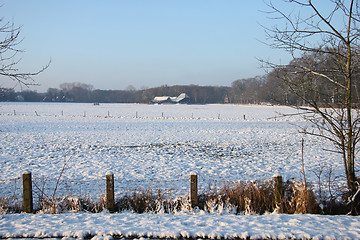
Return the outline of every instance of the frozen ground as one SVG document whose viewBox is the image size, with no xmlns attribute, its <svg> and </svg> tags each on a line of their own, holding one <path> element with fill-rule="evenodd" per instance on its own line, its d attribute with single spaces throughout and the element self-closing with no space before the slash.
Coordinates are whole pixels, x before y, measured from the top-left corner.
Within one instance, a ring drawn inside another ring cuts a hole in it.
<svg viewBox="0 0 360 240">
<path fill-rule="evenodd" d="M 57 195 L 79 195 L 97 198 L 104 192 L 105 174 L 110 171 L 115 175 L 116 196 L 136 189 L 161 188 L 174 195 L 188 194 L 188 179 L 191 172 L 198 173 L 200 191 L 210 186 L 218 186 L 228 181 L 249 180 L 269 180 L 276 174 L 281 174 L 286 179 L 301 177 L 301 139 L 305 138 L 304 157 L 308 180 L 316 186 L 317 176 L 322 169 L 321 179 L 337 177 L 341 183 L 343 169 L 340 157 L 326 150 L 333 147 L 321 139 L 310 138 L 298 133 L 297 128 L 307 126 L 300 118 L 280 118 L 278 113 L 296 114 L 294 109 L 277 106 L 201 105 L 150 105 L 128 104 L 101 104 L 97 106 L 90 104 L 0 103 L 0 164 L 2 175 L 0 181 L 0 192 L 3 197 L 21 197 L 21 174 L 26 170 L 32 172 L 35 184 L 40 188 L 51 193 L 63 167 L 67 161 Z M 196 237 L 251 237 L 340 239 L 360 239 L 359 217 L 340 216 L 332 217 L 301 215 L 234 216 L 230 215 L 154 215 L 150 214 L 138 215 L 129 213 L 117 214 L 80 214 L 42 215 L 0 215 L 0 237 L 52 236 L 69 237 L 92 235 L 135 235 L 146 237 L 171 237 L 175 236 Z"/>
<path fill-rule="evenodd" d="M 191 171 L 199 174 L 199 187 L 203 188 L 226 181 L 249 180 L 270 180 L 274 174 L 281 174 L 285 180 L 291 178 L 299 178 L 301 173 L 301 139 L 305 138 L 304 156 L 308 180 L 317 182 L 316 173 L 322 167 L 324 172 L 321 177 L 325 178 L 326 170 L 332 168 L 333 177 L 342 175 L 342 163 L 340 157 L 323 149 L 333 147 L 321 139 L 311 139 L 298 133 L 299 126 L 306 126 L 305 122 L 298 118 L 280 118 L 278 113 L 297 113 L 294 109 L 278 106 L 205 105 L 150 105 L 128 104 L 101 104 L 97 107 L 92 104 L 2 103 L 0 107 L 0 164 L 3 180 L 19 178 L 24 170 L 31 171 L 38 183 L 50 187 L 57 179 L 66 160 L 68 163 L 61 179 L 63 184 L 73 185 L 89 182 L 95 195 L 102 191 L 104 177 L 108 171 L 114 173 L 119 192 L 127 189 L 150 188 L 162 188 L 164 184 L 174 192 L 182 190 L 188 186 L 187 180 Z M 82 194 L 87 191 L 84 185 L 80 190 Z"/>
<path fill-rule="evenodd" d="M 113 237 L 162 238 L 184 238 L 237 239 L 325 239 L 360 239 L 360 217 L 346 216 L 289 215 L 281 214 L 259 216 L 255 215 L 210 215 L 206 214 L 186 215 L 138 214 L 127 213 L 115 214 L 104 213 L 100 214 L 73 213 L 71 214 L 59 214 L 55 215 L 35 214 L 0 215 L 0 237 L 16 238 L 20 237 L 25 238 L 33 237 L 38 238 L 80 238 L 109 239 Z"/>
</svg>

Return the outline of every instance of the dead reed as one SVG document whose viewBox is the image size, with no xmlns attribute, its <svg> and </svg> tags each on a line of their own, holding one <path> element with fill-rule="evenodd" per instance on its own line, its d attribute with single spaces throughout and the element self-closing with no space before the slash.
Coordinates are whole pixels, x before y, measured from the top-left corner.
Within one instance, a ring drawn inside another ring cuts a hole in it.
<svg viewBox="0 0 360 240">
<path fill-rule="evenodd" d="M 3 197 L 5 198 L 0 198 L 0 214 L 18 213 L 20 213 L 22 209 L 21 202 L 20 204 L 17 198 L 11 198 Z"/>
<path fill-rule="evenodd" d="M 219 214 L 229 213 L 236 214 L 262 214 L 275 212 L 292 214 L 296 213 L 327 214 L 346 214 L 350 208 L 346 205 L 346 201 L 337 201 L 333 200 L 318 202 L 317 197 L 314 193 L 310 184 L 307 185 L 300 181 L 288 181 L 283 184 L 283 192 L 280 204 L 277 201 L 275 186 L 274 181 L 240 181 L 238 182 L 230 182 L 217 189 L 208 189 L 198 194 L 198 207 L 192 208 L 189 195 L 172 198 L 168 197 L 159 190 L 150 189 L 133 192 L 122 196 L 115 199 L 115 212 L 120 212 L 129 211 L 139 213 L 164 213 L 171 214 L 182 212 L 202 211 L 212 214 L 214 213 Z M 106 210 L 106 204 L 105 193 L 95 200 L 86 197 L 72 196 L 53 198 L 44 197 L 39 199 L 35 212 L 44 213 L 85 212 L 97 213 Z M 22 211 L 21 201 L 7 198 L 0 198 L 0 214 L 13 213 L 17 213 Z"/>
</svg>

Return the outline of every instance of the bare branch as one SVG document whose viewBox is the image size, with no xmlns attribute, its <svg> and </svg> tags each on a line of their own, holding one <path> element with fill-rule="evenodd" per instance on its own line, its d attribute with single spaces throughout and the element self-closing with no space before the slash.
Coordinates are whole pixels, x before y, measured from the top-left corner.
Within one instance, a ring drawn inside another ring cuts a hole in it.
<svg viewBox="0 0 360 240">
<path fill-rule="evenodd" d="M 355 175 L 355 159 L 356 147 L 360 140 L 360 114 L 359 110 L 360 104 L 359 82 L 360 76 L 360 31 L 357 26 L 359 22 L 360 11 L 356 1 L 329 0 L 332 5 L 330 10 L 317 7 L 313 0 L 288 0 L 287 3 L 295 5 L 301 9 L 306 8 L 313 13 L 295 14 L 293 9 L 287 13 L 274 6 L 273 2 L 268 3 L 271 13 L 278 16 L 273 20 L 282 20 L 281 24 L 270 28 L 264 28 L 270 43 L 266 44 L 272 47 L 288 51 L 294 59 L 287 65 L 275 64 L 269 61 L 260 61 L 266 67 L 272 69 L 272 75 L 281 81 L 287 91 L 302 101 L 303 106 L 294 105 L 294 107 L 304 111 L 303 118 L 311 123 L 313 127 L 310 131 L 306 129 L 302 132 L 310 135 L 323 138 L 333 143 L 342 155 L 349 190 L 354 193 L 358 187 Z M 343 16 L 343 22 L 337 20 Z M 326 91 L 320 88 L 327 88 Z M 356 11 L 354 8 L 356 2 Z"/>
<path fill-rule="evenodd" d="M 347 88 L 347 87 L 336 81 L 332 79 L 328 76 L 324 74 L 316 72 L 306 67 L 302 67 L 302 68 L 310 73 L 321 77 L 326 79 L 332 83 L 346 90 Z"/>
<path fill-rule="evenodd" d="M 17 83 L 21 86 L 25 86 L 28 87 L 32 85 L 36 85 L 33 77 L 43 72 L 50 66 L 51 60 L 44 66 L 40 70 L 33 72 L 21 72 L 17 67 L 20 62 L 23 58 L 17 58 L 17 54 L 24 52 L 24 51 L 18 48 L 19 44 L 23 41 L 20 38 L 21 26 L 15 27 L 14 23 L 5 22 L 3 18 L 0 21 L 0 38 L 0 76 L 3 76 Z"/>
</svg>

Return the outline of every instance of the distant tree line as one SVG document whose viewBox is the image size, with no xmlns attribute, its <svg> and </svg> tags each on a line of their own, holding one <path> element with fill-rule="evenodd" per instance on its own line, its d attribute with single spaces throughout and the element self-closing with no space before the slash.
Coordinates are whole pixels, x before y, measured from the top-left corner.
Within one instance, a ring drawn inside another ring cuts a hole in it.
<svg viewBox="0 0 360 240">
<path fill-rule="evenodd" d="M 16 101 L 37 102 L 41 101 L 48 102 L 58 102 L 109 103 L 149 103 L 157 96 L 177 96 L 183 93 L 187 93 L 190 97 L 190 104 L 223 103 L 231 88 L 227 87 L 201 86 L 194 85 L 182 86 L 178 85 L 174 86 L 170 86 L 164 85 L 159 87 L 137 90 L 131 86 L 126 90 L 107 90 L 93 89 L 92 85 L 80 83 L 65 83 L 60 85 L 60 88 L 50 88 L 44 93 L 40 93 L 28 90 L 26 91 L 16 92 L 12 89 L 0 89 L 0 101 Z"/>
<path fill-rule="evenodd" d="M 265 103 L 287 105 L 301 105 L 305 102 L 303 98 L 308 98 L 316 101 L 320 104 L 332 104 L 336 105 L 339 94 L 330 85 L 315 79 L 308 79 L 310 74 L 305 71 L 301 73 L 297 72 L 293 80 L 303 87 L 305 96 L 301 98 L 288 90 L 289 86 L 281 80 L 281 76 L 294 70 L 298 64 L 306 65 L 307 64 L 316 65 L 318 72 L 325 71 L 330 66 L 334 64 L 333 59 L 329 58 L 326 54 L 316 54 L 312 55 L 305 55 L 292 61 L 284 68 L 274 69 L 266 75 L 252 78 L 240 79 L 233 82 L 230 87 L 224 86 L 213 86 L 181 85 L 169 86 L 165 85 L 152 88 L 138 90 L 131 86 L 124 90 L 106 90 L 94 89 L 92 85 L 81 83 L 63 83 L 57 88 L 49 88 L 44 94 L 29 90 L 16 92 L 12 89 L 0 89 L 0 101 L 55 102 L 77 102 L 120 103 L 150 103 L 153 98 L 157 96 L 177 96 L 182 93 L 187 93 L 190 97 L 190 104 L 232 103 L 239 104 L 260 104 Z M 357 79 L 354 90 L 356 92 L 354 100 L 356 104 L 359 97 L 360 81 Z M 313 91 L 305 91 L 310 88 Z M 308 84 L 312 84 L 311 88 Z"/>
</svg>

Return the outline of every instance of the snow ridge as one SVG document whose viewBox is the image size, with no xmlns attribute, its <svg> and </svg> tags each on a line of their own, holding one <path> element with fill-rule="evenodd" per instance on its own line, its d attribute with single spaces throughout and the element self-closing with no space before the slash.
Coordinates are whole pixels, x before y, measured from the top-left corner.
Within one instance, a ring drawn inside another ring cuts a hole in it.
<svg viewBox="0 0 360 240">
<path fill-rule="evenodd" d="M 206 214 L 202 212 L 195 214 L 142 214 L 126 213 L 112 214 L 104 212 L 99 214 L 75 213 L 53 215 L 47 214 L 16 214 L 0 215 L 0 238 L 93 238 L 97 239 L 126 238 L 169 238 L 173 239 L 184 238 L 223 239 L 346 239 L 360 239 L 360 217 L 352 216 L 293 215 L 281 214 L 259 215 L 230 215 Z"/>
</svg>

